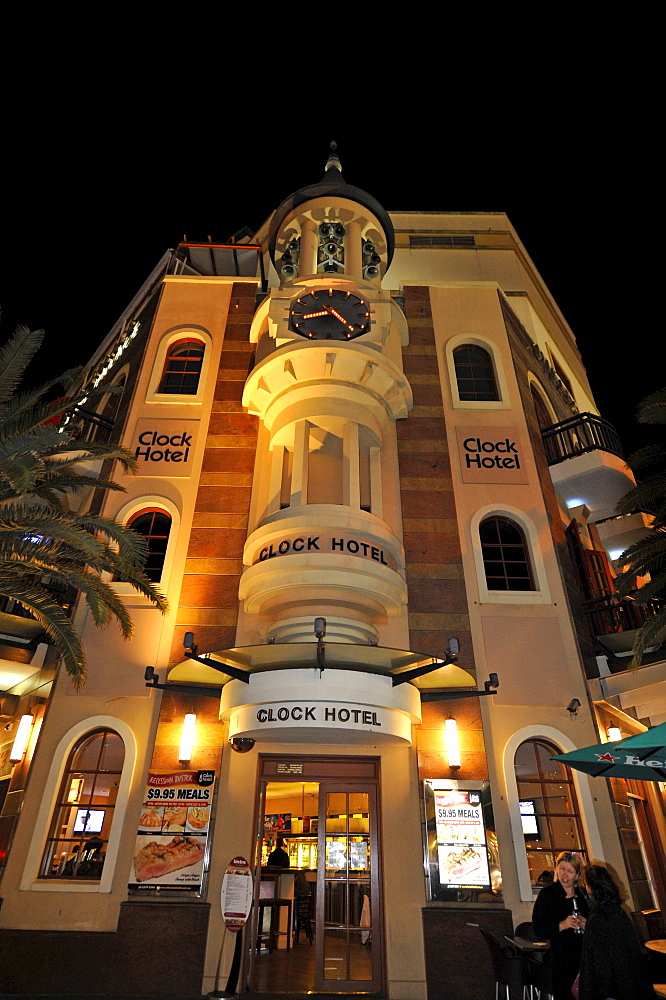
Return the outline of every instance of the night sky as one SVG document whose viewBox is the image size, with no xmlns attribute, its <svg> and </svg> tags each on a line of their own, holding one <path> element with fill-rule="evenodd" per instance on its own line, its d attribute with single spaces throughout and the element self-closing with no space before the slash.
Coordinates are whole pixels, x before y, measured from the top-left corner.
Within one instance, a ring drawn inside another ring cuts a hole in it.
<svg viewBox="0 0 666 1000">
<path fill-rule="evenodd" d="M 68 28 L 82 29 L 76 13 L 22 14 L 21 48 L 9 63 L 2 121 L 5 171 L 0 299 L 4 337 L 20 322 L 46 331 L 46 344 L 26 376 L 30 383 L 87 360 L 164 252 L 182 239 L 224 241 L 245 224 L 254 231 L 289 192 L 321 178 L 331 138 L 338 141 L 345 179 L 371 192 L 389 210 L 506 211 L 574 332 L 602 415 L 618 426 L 628 452 L 648 438 L 633 418 L 639 400 L 666 382 L 652 286 L 657 266 L 652 258 L 658 133 L 644 124 L 652 111 L 648 59 L 638 72 L 627 72 L 635 49 L 627 25 L 582 26 L 574 14 L 540 24 L 538 48 L 528 42 L 532 6 L 513 4 L 512 21 L 468 23 L 466 32 L 417 48 L 404 25 L 380 42 L 375 33 L 363 59 L 345 55 L 340 34 L 318 36 L 305 57 L 287 25 L 260 52 L 231 41 L 222 5 L 204 2 L 157 41 L 157 7 L 147 4 L 141 20 L 107 12 L 94 44 L 80 45 Z M 370 20 L 354 26 L 360 37 Z"/>
</svg>

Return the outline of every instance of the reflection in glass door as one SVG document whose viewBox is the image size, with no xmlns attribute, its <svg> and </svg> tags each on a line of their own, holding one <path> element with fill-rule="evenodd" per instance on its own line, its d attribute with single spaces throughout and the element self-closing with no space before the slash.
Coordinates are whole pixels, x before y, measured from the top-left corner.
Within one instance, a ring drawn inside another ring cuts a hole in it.
<svg viewBox="0 0 666 1000">
<path fill-rule="evenodd" d="M 374 785 L 331 784 L 323 782 L 320 787 L 318 888 L 317 894 L 316 989 L 331 992 L 378 992 L 381 988 L 381 939 L 379 905 L 379 884 L 376 812 L 376 789 Z"/>
</svg>

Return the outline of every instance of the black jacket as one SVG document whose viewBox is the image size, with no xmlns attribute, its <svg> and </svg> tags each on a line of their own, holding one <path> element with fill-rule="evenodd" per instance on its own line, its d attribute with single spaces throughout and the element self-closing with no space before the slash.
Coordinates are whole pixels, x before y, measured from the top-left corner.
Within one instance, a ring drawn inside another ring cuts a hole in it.
<svg viewBox="0 0 666 1000">
<path fill-rule="evenodd" d="M 532 920 L 535 933 L 540 938 L 549 940 L 551 945 L 546 960 L 551 966 L 554 1000 L 572 1000 L 570 988 L 579 972 L 584 934 L 578 934 L 571 929 L 559 931 L 559 923 L 573 912 L 573 898 L 568 898 L 561 884 L 557 881 L 541 889 L 534 906 Z M 577 887 L 575 893 L 579 913 L 587 918 L 589 911 L 587 896 Z"/>
<path fill-rule="evenodd" d="M 579 1000 L 605 1000 L 609 997 L 619 1000 L 653 1000 L 655 994 L 647 978 L 644 959 L 638 939 L 630 919 L 618 904 L 612 904 L 603 909 L 592 908 L 583 939 Z"/>
</svg>

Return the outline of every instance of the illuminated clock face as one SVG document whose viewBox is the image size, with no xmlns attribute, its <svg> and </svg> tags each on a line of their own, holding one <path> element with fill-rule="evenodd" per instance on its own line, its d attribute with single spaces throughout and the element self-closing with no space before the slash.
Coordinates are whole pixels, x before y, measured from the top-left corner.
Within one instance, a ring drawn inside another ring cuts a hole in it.
<svg viewBox="0 0 666 1000">
<path fill-rule="evenodd" d="M 321 288 L 303 295 L 295 301 L 290 312 L 290 321 L 291 329 L 298 334 L 309 339 L 349 340 L 368 332 L 370 325 L 370 317 L 369 304 L 359 296 L 340 288 Z"/>
</svg>

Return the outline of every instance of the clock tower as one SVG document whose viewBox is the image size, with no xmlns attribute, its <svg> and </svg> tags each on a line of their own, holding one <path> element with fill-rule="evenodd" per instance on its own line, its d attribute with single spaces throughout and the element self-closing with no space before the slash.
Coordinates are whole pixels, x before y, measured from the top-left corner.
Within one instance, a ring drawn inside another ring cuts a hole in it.
<svg viewBox="0 0 666 1000">
<path fill-rule="evenodd" d="M 408 638 L 395 424 L 412 408 L 412 392 L 401 365 L 401 345 L 406 343 L 406 323 L 400 306 L 380 285 L 394 250 L 393 226 L 386 212 L 370 194 L 345 182 L 334 144 L 323 179 L 288 196 L 267 223 L 264 241 L 279 281 L 256 310 L 251 336 L 256 345 L 256 362 L 244 388 L 243 405 L 261 421 L 242 585 L 239 643 L 311 641 L 313 608 L 327 620 L 327 638 L 339 642 L 407 646 Z"/>
</svg>

